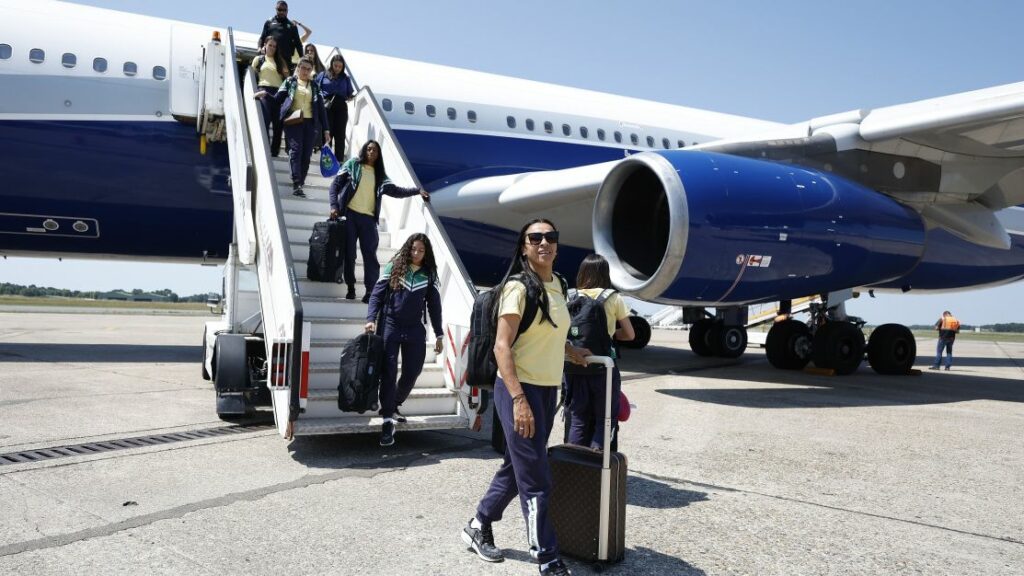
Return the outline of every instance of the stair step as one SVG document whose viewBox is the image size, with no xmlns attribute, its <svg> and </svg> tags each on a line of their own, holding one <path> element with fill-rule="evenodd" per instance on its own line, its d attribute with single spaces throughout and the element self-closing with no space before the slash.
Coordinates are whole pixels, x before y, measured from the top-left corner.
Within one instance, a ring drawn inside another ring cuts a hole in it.
<svg viewBox="0 0 1024 576">
<path fill-rule="evenodd" d="M 336 390 L 339 377 L 339 363 L 336 359 L 330 362 L 311 363 L 309 370 L 309 384 L 310 394 L 314 390 Z M 443 367 L 436 364 L 425 364 L 416 382 L 416 388 L 437 390 L 445 387 Z"/>
<path fill-rule="evenodd" d="M 308 247 L 308 241 L 312 231 L 313 225 L 316 222 L 326 220 L 326 215 L 309 220 L 307 225 L 298 226 L 287 223 L 287 214 L 286 216 L 287 236 L 290 244 L 300 244 L 305 243 Z M 383 260 L 389 259 L 397 250 L 391 249 L 391 236 L 389 232 L 385 231 L 378 231 L 379 245 L 378 250 L 384 250 L 387 254 L 387 258 Z"/>
<path fill-rule="evenodd" d="M 311 323 L 311 338 L 324 339 L 351 339 L 357 336 L 364 331 L 365 321 L 365 315 L 353 319 L 332 317 L 320 317 L 304 315 L 304 320 Z"/>
<path fill-rule="evenodd" d="M 309 245 L 308 240 L 300 242 L 290 242 L 289 247 L 292 255 L 293 261 L 296 265 L 301 263 L 304 267 L 308 261 L 309 251 Z M 383 248 L 379 248 L 376 252 L 377 258 L 382 267 L 385 263 L 389 261 L 397 251 Z M 357 249 L 357 257 L 356 266 L 358 271 L 356 275 L 357 281 L 362 282 L 362 268 L 361 255 Z M 299 273 L 298 277 L 306 277 L 306 272 L 303 267 Z"/>
<path fill-rule="evenodd" d="M 407 411 L 406 406 L 415 400 L 424 399 L 436 399 L 441 398 L 455 400 L 457 397 L 455 393 L 450 391 L 445 388 L 422 388 L 417 384 L 410 393 L 409 397 L 403 405 L 401 410 L 403 414 L 407 416 L 414 415 L 411 408 Z M 336 387 L 332 389 L 310 390 L 308 396 L 308 402 L 323 402 L 336 404 L 338 399 L 338 391 Z"/>
<path fill-rule="evenodd" d="M 313 435 L 363 433 L 379 433 L 383 422 L 380 416 L 368 412 L 362 415 L 355 413 L 340 413 L 342 416 L 316 418 L 303 415 L 295 422 L 294 433 L 301 436 Z M 436 430 L 468 428 L 470 423 L 468 417 L 460 415 L 409 416 L 407 423 L 397 425 L 397 432 L 419 430 Z"/>
<path fill-rule="evenodd" d="M 365 321 L 368 305 L 363 303 L 359 300 L 349 300 L 334 295 L 330 296 L 307 296 L 303 295 L 301 299 L 304 315 L 315 317 L 331 317 Z"/>
<path fill-rule="evenodd" d="M 335 339 L 327 339 L 317 338 L 310 341 L 310 363 L 337 363 L 343 348 L 351 340 Z M 435 364 L 438 359 L 433 350 L 433 340 L 428 338 L 425 356 L 425 368 Z"/>
</svg>

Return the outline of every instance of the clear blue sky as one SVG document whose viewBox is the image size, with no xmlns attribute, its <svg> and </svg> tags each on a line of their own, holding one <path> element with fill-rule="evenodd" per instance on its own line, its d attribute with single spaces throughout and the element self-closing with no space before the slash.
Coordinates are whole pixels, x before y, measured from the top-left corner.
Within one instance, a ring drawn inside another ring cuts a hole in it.
<svg viewBox="0 0 1024 576">
<path fill-rule="evenodd" d="M 312 41 L 361 50 L 785 122 L 795 122 L 850 109 L 882 106 L 1024 80 L 1019 44 L 1024 2 L 980 0 L 969 3 L 940 0 L 898 2 L 869 0 L 855 2 L 778 0 L 771 2 L 721 0 L 671 1 L 520 0 L 513 2 L 391 0 L 387 2 L 367 2 L 294 0 L 290 15 L 313 28 Z M 0 262 L 0 280 L 79 289 L 170 288 L 181 294 L 220 290 L 220 270 L 195 266 L 6 259 Z M 849 310 L 873 322 L 931 323 L 945 307 L 954 311 L 966 324 L 1024 320 L 1014 303 L 1024 300 L 1024 283 L 994 289 L 934 296 L 897 295 L 854 301 Z M 157 1 L 90 0 L 86 4 L 256 32 L 273 12 L 274 1 Z"/>
</svg>

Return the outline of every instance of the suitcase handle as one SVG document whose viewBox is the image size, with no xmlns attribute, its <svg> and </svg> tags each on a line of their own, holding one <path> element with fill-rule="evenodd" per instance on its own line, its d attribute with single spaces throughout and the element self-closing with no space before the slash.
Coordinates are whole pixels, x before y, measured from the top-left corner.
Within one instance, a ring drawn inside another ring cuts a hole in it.
<svg viewBox="0 0 1024 576">
<path fill-rule="evenodd" d="M 598 552 L 598 560 L 607 560 L 609 556 L 610 522 L 610 495 L 611 473 L 610 466 L 611 434 L 612 426 L 611 413 L 613 389 L 612 383 L 613 377 L 614 360 L 606 356 L 589 356 L 584 359 L 590 364 L 601 364 L 605 365 L 606 383 L 605 415 L 601 478 L 601 483 Z"/>
</svg>

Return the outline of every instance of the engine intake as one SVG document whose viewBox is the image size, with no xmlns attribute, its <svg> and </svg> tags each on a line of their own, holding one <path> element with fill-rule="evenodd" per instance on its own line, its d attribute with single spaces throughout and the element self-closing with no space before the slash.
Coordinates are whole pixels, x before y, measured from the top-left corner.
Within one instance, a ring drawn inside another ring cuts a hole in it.
<svg viewBox="0 0 1024 576">
<path fill-rule="evenodd" d="M 925 229 L 918 213 L 875 191 L 831 174 L 796 166 L 699 151 L 670 151 L 638 154 L 624 160 L 609 173 L 598 192 L 593 215 L 594 249 L 609 260 L 614 285 L 645 300 L 706 305 L 732 305 L 791 298 L 870 284 L 899 277 L 911 270 L 924 251 Z"/>
</svg>

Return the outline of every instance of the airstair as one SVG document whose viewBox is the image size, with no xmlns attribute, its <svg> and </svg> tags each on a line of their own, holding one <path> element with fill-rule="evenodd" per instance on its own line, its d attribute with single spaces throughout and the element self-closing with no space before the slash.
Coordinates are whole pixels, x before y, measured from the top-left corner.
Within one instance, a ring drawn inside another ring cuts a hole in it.
<svg viewBox="0 0 1024 576">
<path fill-rule="evenodd" d="M 346 285 L 306 280 L 308 241 L 314 223 L 326 220 L 329 210 L 328 193 L 330 179 L 319 176 L 317 153 L 313 156 L 303 198 L 292 196 L 288 157 L 271 158 L 261 110 L 254 96 L 256 80 L 252 70 L 224 66 L 224 117 L 232 167 L 232 185 L 235 202 L 235 240 L 226 273 L 226 298 L 230 301 L 219 336 L 246 333 L 248 342 L 262 338 L 263 367 L 250 351 L 245 361 L 251 384 L 266 387 L 281 436 L 376 432 L 383 422 L 377 414 L 341 412 L 338 407 L 339 358 L 344 344 L 365 330 L 367 303 L 345 299 Z M 405 199 L 384 198 L 382 205 L 378 259 L 383 267 L 410 234 L 420 231 L 429 237 L 435 252 L 444 321 L 445 346 L 442 354 L 433 354 L 433 331 L 428 328 L 427 358 L 422 372 L 402 410 L 409 422 L 398 425 L 398 431 L 478 427 L 479 413 L 484 407 L 478 391 L 464 385 L 465 345 L 475 289 L 431 206 L 418 196 Z M 360 89 L 350 104 L 347 151 L 357 151 L 370 138 L 379 141 L 390 178 L 400 186 L 419 186 L 419 182 L 368 86 Z M 258 280 L 258 310 L 242 321 L 246 291 L 235 278 L 249 266 Z M 357 297 L 362 297 L 363 265 L 356 260 Z M 237 61 L 231 33 L 225 48 L 229 64 Z"/>
</svg>

